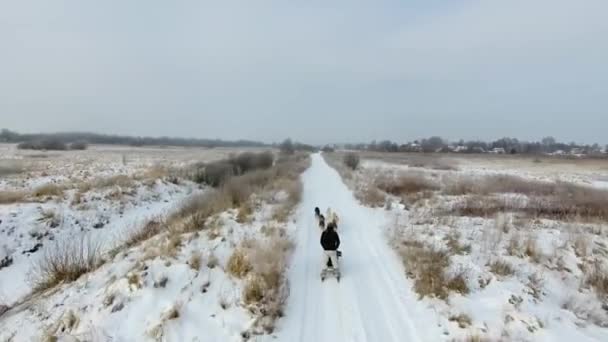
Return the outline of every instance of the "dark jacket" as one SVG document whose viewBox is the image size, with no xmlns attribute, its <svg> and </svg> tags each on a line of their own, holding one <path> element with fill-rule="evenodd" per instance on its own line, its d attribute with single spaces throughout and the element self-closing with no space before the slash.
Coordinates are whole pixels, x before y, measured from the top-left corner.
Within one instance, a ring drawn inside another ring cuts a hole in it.
<svg viewBox="0 0 608 342">
<path fill-rule="evenodd" d="M 329 228 L 325 230 L 324 230 L 321 236 L 321 240 L 320 241 L 322 246 L 324 250 L 329 251 L 334 251 L 338 249 L 340 245 L 340 240 L 338 235 L 336 231 L 330 228 Z"/>
</svg>

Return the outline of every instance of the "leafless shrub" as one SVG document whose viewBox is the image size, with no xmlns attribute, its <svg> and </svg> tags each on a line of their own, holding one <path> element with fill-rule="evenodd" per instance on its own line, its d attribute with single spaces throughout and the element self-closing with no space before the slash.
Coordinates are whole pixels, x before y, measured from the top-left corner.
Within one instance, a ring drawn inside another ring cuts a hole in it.
<svg viewBox="0 0 608 342">
<path fill-rule="evenodd" d="M 53 246 L 46 248 L 43 256 L 35 267 L 34 278 L 34 286 L 37 291 L 42 291 L 50 288 L 60 283 L 65 283 L 77 280 L 80 276 L 96 269 L 101 263 L 99 243 L 89 238 L 83 236 L 78 239 L 68 239 L 59 241 Z"/>
<path fill-rule="evenodd" d="M 343 160 L 344 164 L 352 170 L 356 170 L 359 165 L 360 161 L 359 155 L 355 154 L 357 153 L 346 153 Z"/>
<path fill-rule="evenodd" d="M 225 181 L 234 176 L 234 166 L 227 162 L 223 161 L 221 162 L 217 162 L 206 165 L 203 170 L 201 170 L 195 175 L 193 180 L 198 183 L 204 183 L 210 186 L 214 187 L 218 187 L 224 183 Z"/>
<path fill-rule="evenodd" d="M 23 142 L 17 145 L 17 149 L 32 150 L 55 150 L 62 151 L 67 150 L 67 145 L 62 141 L 58 139 L 47 139 L 45 140 L 36 141 L 28 142 Z"/>
<path fill-rule="evenodd" d="M 77 141 L 70 144 L 69 147 L 70 150 L 86 150 L 88 147 L 88 143 L 85 141 Z"/>
</svg>

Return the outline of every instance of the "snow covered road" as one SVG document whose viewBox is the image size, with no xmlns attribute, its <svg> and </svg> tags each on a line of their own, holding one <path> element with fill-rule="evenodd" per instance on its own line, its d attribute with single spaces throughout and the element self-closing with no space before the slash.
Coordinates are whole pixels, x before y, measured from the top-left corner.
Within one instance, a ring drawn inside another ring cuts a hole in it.
<svg viewBox="0 0 608 342">
<path fill-rule="evenodd" d="M 357 342 L 370 341 L 436 341 L 441 338 L 434 313 L 425 308 L 416 299 L 404 275 L 403 266 L 387 243 L 380 228 L 388 223 L 384 210 L 367 208 L 360 205 L 335 170 L 328 166 L 320 155 L 312 155 L 312 165 L 303 175 L 303 200 L 297 216 L 296 250 L 289 273 L 291 292 L 284 319 L 279 323 L 277 335 L 279 341 L 329 341 L 334 342 L 347 341 Z M 323 255 L 319 240 L 320 234 L 313 212 L 316 205 L 324 212 L 330 206 L 340 217 L 339 231 L 342 243 L 340 249 L 343 253 L 340 264 L 343 277 L 339 284 L 332 276 L 321 283 L 320 277 Z"/>
</svg>

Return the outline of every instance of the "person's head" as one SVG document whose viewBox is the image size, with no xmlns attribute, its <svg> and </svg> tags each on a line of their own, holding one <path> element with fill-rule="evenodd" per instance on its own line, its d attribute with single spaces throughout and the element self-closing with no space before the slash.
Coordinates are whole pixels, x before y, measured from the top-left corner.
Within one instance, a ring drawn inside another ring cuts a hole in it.
<svg viewBox="0 0 608 342">
<path fill-rule="evenodd" d="M 335 223 L 331 222 L 330 221 L 327 225 L 326 229 L 331 230 L 335 230 L 336 226 L 335 227 Z"/>
<path fill-rule="evenodd" d="M 317 207 L 315 207 L 314 211 L 316 215 L 320 215 L 320 209 Z"/>
</svg>

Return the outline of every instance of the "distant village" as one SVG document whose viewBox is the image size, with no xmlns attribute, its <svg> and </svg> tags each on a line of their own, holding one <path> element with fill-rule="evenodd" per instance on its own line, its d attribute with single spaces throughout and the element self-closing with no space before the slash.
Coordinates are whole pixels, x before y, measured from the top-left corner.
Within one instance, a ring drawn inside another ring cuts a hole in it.
<svg viewBox="0 0 608 342">
<path fill-rule="evenodd" d="M 521 141 L 513 138 L 503 138 L 492 142 L 476 141 L 467 141 L 449 142 L 439 137 L 430 137 L 432 138 L 417 140 L 402 144 L 398 144 L 388 140 L 377 142 L 375 141 L 368 144 L 348 144 L 332 146 L 326 146 L 325 149 L 330 149 L 341 148 L 353 150 L 363 150 L 381 152 L 411 152 L 430 153 L 495 154 L 499 155 L 512 154 L 536 154 L 560 156 L 593 156 L 604 157 L 608 156 L 608 145 L 602 146 L 596 143 L 591 145 L 585 145 L 572 142 L 567 144 L 558 142 L 553 137 L 547 137 L 538 142 Z"/>
</svg>

